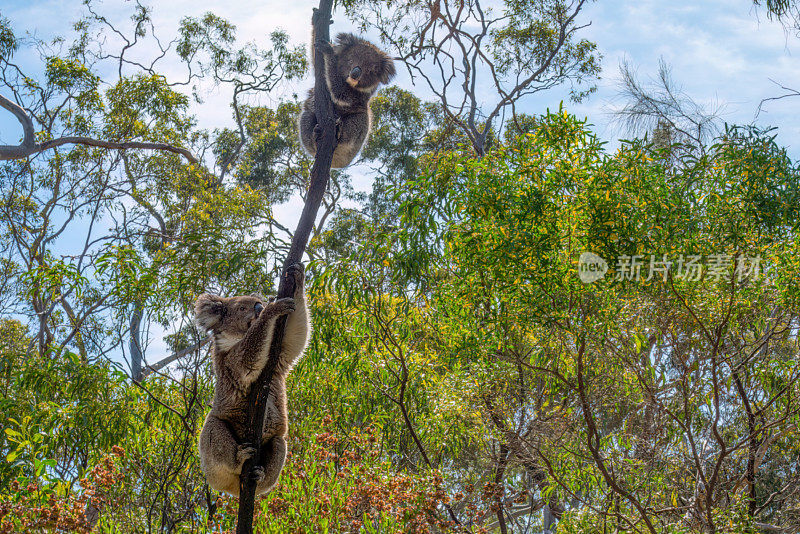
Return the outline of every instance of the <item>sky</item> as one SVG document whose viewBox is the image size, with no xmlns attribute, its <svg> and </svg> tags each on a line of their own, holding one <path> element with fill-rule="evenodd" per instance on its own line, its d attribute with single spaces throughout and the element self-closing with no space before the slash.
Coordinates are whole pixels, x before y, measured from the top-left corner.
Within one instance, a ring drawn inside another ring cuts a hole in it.
<svg viewBox="0 0 800 534">
<path fill-rule="evenodd" d="M 800 97 L 769 102 L 756 120 L 755 114 L 761 100 L 783 93 L 778 84 L 800 89 L 800 37 L 786 33 L 780 24 L 768 20 L 763 12 L 754 11 L 751 0 L 598 0 L 587 5 L 578 21 L 591 24 L 580 35 L 595 42 L 604 59 L 597 92 L 580 104 L 566 103 L 567 110 L 582 118 L 586 116 L 599 136 L 614 146 L 614 141 L 625 134 L 613 120 L 612 111 L 621 104 L 618 96 L 620 63 L 626 61 L 635 67 L 642 81 L 656 76 L 660 58 L 671 66 L 674 79 L 696 102 L 722 109 L 722 119 L 729 123 L 746 124 L 754 121 L 761 126 L 778 126 L 778 142 L 787 147 L 794 160 L 800 158 Z M 156 2 L 142 2 L 153 7 L 152 19 L 160 36 L 173 37 L 181 18 L 212 12 L 235 24 L 240 42 L 252 41 L 264 47 L 269 45 L 268 34 L 277 27 L 286 30 L 292 44 L 305 44 L 309 37 L 311 8 L 317 4 L 282 0 L 241 0 L 231 1 L 175 0 Z M 10 20 L 18 37 L 26 32 L 47 40 L 59 35 L 69 36 L 72 24 L 84 11 L 80 0 L 1 0 L 0 15 Z M 201 128 L 231 127 L 230 94 L 225 88 L 203 87 L 203 104 L 195 104 L 193 111 Z M 557 88 L 522 99 L 517 109 L 531 115 L 558 108 L 560 102 L 568 100 L 567 88 Z M 131 3 L 123 0 L 108 0 L 95 3 L 97 11 L 118 24 L 124 24 L 131 11 Z M 0 144 L 15 144 L 21 136 L 21 129 L 10 114 L 0 111 Z M 294 226 L 301 208 L 296 199 L 276 209 L 276 214 L 288 226 Z M 34 73 L 42 67 L 35 52 L 23 49 L 15 57 L 15 61 Z M 431 97 L 424 86 L 413 87 L 401 68 L 394 83 L 411 90 L 424 100 Z M 282 87 L 284 94 L 303 94 L 313 83 L 310 73 L 303 81 Z M 151 333 L 150 361 L 157 361 L 165 348 L 157 330 Z M 344 16 L 334 14 L 332 33 L 354 30 Z M 371 185 L 368 174 L 353 172 L 355 188 L 368 191 Z M 166 65 L 165 75 L 179 77 L 183 74 L 178 65 Z M 274 104 L 282 95 L 278 94 L 261 104 Z"/>
</svg>

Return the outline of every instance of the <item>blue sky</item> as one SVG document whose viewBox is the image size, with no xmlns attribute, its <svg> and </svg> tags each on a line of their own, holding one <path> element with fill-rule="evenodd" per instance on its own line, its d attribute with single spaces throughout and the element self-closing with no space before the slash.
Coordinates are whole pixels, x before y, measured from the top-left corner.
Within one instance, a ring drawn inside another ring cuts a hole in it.
<svg viewBox="0 0 800 534">
<path fill-rule="evenodd" d="M 581 35 L 596 42 L 603 57 L 603 69 L 596 93 L 580 104 L 567 104 L 567 109 L 581 117 L 587 116 L 600 137 L 611 142 L 622 134 L 611 120 L 611 110 L 620 103 L 617 97 L 619 65 L 623 60 L 630 61 L 643 80 L 656 75 L 660 57 L 671 65 L 674 78 L 695 101 L 724 108 L 723 119 L 730 123 L 751 123 L 761 99 L 782 93 L 771 79 L 783 85 L 800 89 L 800 38 L 785 33 L 782 27 L 754 11 L 750 0 L 663 1 L 647 0 L 599 0 L 587 7 L 581 18 L 582 23 L 591 22 Z M 149 2 L 154 7 L 153 20 L 160 35 L 171 38 L 183 16 L 199 16 L 210 10 L 236 24 L 241 42 L 251 41 L 267 47 L 269 32 L 279 27 L 288 31 L 292 44 L 307 43 L 311 8 L 317 2 L 301 3 L 271 0 L 204 1 L 172 0 L 168 2 Z M 44 39 L 69 34 L 71 25 L 82 14 L 82 3 L 77 0 L 4 0 L 0 8 L 0 14 L 9 19 L 19 37 L 26 31 Z M 769 103 L 758 119 L 758 124 L 779 127 L 778 141 L 788 147 L 793 158 L 800 158 L 800 97 Z M 210 129 L 232 125 L 229 104 L 230 95 L 225 88 L 205 87 L 203 105 L 194 105 L 199 127 Z M 567 90 L 556 89 L 526 98 L 519 104 L 518 110 L 534 114 L 557 108 L 562 100 L 567 100 Z M 106 0 L 96 8 L 114 22 L 123 23 L 130 14 L 131 3 L 120 0 Z M 0 143 L 16 143 L 22 131 L 9 114 L 0 112 Z M 276 216 L 293 227 L 301 209 L 296 199 L 276 209 Z M 155 361 L 166 355 L 160 328 L 152 330 L 148 360 Z M 35 73 L 41 66 L 33 50 L 21 50 L 14 59 L 24 67 Z M 354 170 L 354 184 L 358 189 L 370 190 L 369 176 Z M 303 82 L 283 88 L 287 94 L 301 93 L 313 83 L 308 76 Z M 334 15 L 334 32 L 352 30 L 345 18 Z M 409 81 L 401 69 L 395 83 L 408 88 Z M 412 88 L 422 98 L 430 97 L 424 87 Z M 273 105 L 280 95 L 261 103 Z M 174 76 L 181 75 L 176 65 Z"/>
<path fill-rule="evenodd" d="M 800 88 L 800 66 L 798 62 L 800 40 L 793 35 L 786 35 L 780 24 L 766 20 L 763 13 L 755 12 L 749 0 L 706 0 L 699 2 L 642 0 L 634 2 L 600 1 L 591 6 L 586 15 L 593 22 L 587 33 L 588 37 L 596 41 L 604 55 L 602 79 L 598 93 L 584 105 L 572 110 L 587 115 L 604 137 L 612 138 L 619 133 L 608 127 L 609 115 L 603 111 L 614 106 L 620 61 L 625 57 L 637 68 L 642 79 L 656 75 L 658 61 L 661 56 L 671 65 L 674 77 L 689 95 L 699 102 L 723 107 L 723 119 L 730 123 L 748 123 L 753 121 L 759 101 L 783 92 L 770 79 L 787 86 Z M 757 124 L 779 126 L 779 140 L 789 147 L 795 157 L 800 156 L 800 98 L 768 103 L 758 119 Z"/>
</svg>

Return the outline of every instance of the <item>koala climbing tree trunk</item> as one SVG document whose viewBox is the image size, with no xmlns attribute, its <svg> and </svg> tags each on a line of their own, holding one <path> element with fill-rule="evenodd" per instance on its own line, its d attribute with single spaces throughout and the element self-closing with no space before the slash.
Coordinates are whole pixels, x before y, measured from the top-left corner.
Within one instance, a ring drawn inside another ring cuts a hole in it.
<svg viewBox="0 0 800 534">
<path fill-rule="evenodd" d="M 310 184 L 303 211 L 293 238 L 290 250 L 284 262 L 276 298 L 291 297 L 295 290 L 294 278 L 286 275 L 288 266 L 301 261 L 322 199 L 328 183 L 333 155 L 337 143 L 335 129 L 336 118 L 330 94 L 324 80 L 324 60 L 318 48 L 315 52 L 315 113 L 318 119 L 317 150 L 310 177 Z M 285 314 L 277 320 L 267 362 L 263 370 L 251 389 L 248 407 L 249 442 L 259 448 L 261 443 L 263 422 L 270 384 L 280 354 L 286 322 Z M 252 534 L 256 481 L 251 473 L 260 450 L 243 464 L 240 480 L 239 505 L 236 534 Z M 329 41 L 329 28 L 332 10 L 332 0 L 320 0 L 319 7 L 312 20 L 317 38 Z"/>
</svg>

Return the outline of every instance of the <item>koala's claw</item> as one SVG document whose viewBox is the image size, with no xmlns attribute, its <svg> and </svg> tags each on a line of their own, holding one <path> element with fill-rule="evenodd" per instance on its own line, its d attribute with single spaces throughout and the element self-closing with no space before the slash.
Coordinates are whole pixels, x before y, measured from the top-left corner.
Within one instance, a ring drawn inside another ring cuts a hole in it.
<svg viewBox="0 0 800 534">
<path fill-rule="evenodd" d="M 342 117 L 337 117 L 336 121 L 335 122 L 335 128 L 336 138 L 337 142 L 341 140 L 342 132 L 342 126 L 343 122 L 341 118 Z"/>
<path fill-rule="evenodd" d="M 256 451 L 255 447 L 248 443 L 245 443 L 238 446 L 236 457 L 237 458 L 237 462 L 241 464 L 255 455 Z"/>
<path fill-rule="evenodd" d="M 315 39 L 315 47 L 323 53 L 326 54 L 333 54 L 334 52 L 333 47 L 329 41 L 322 39 Z"/>
<path fill-rule="evenodd" d="M 322 126 L 318 123 L 316 123 L 313 130 L 314 138 L 315 143 L 319 143 L 322 137 L 323 133 Z"/>
<path fill-rule="evenodd" d="M 278 299 L 273 303 L 274 309 L 277 315 L 283 315 L 288 314 L 295 311 L 296 305 L 294 299 L 290 297 Z"/>
<path fill-rule="evenodd" d="M 258 485 L 263 481 L 266 475 L 263 466 L 256 465 L 251 469 L 250 474 L 250 478 Z"/>
</svg>

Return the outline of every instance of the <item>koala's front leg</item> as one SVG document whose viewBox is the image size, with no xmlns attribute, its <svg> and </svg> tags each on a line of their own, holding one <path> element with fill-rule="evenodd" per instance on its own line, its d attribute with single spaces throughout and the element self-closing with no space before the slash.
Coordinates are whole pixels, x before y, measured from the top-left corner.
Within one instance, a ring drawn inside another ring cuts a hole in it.
<svg viewBox="0 0 800 534">
<path fill-rule="evenodd" d="M 285 376 L 307 345 L 310 327 L 310 317 L 308 312 L 304 290 L 304 266 L 300 263 L 295 263 L 288 267 L 286 275 L 293 277 L 295 284 L 294 298 L 295 310 L 288 316 L 285 329 L 280 360 L 277 367 L 279 373 Z"/>
<path fill-rule="evenodd" d="M 324 61 L 324 72 L 325 80 L 334 104 L 340 106 L 348 106 L 352 97 L 348 98 L 348 94 L 353 90 L 346 82 L 346 76 L 343 76 L 339 71 L 337 63 L 337 55 L 336 51 L 330 42 L 318 39 L 314 42 L 316 47 L 323 55 Z"/>
<path fill-rule="evenodd" d="M 228 357 L 226 363 L 230 369 L 234 371 L 241 386 L 247 387 L 256 379 L 266 364 L 275 324 L 278 316 L 292 313 L 295 309 L 295 303 L 293 298 L 283 298 L 267 304 L 258 317 L 234 350 Z"/>
<path fill-rule="evenodd" d="M 317 42 L 316 33 L 316 28 L 319 23 L 322 22 L 322 14 L 318 8 L 313 8 L 312 17 L 312 23 L 311 46 L 311 55 L 312 67 L 315 63 L 315 43 Z M 330 25 L 334 22 L 330 19 L 326 22 Z"/>
</svg>

